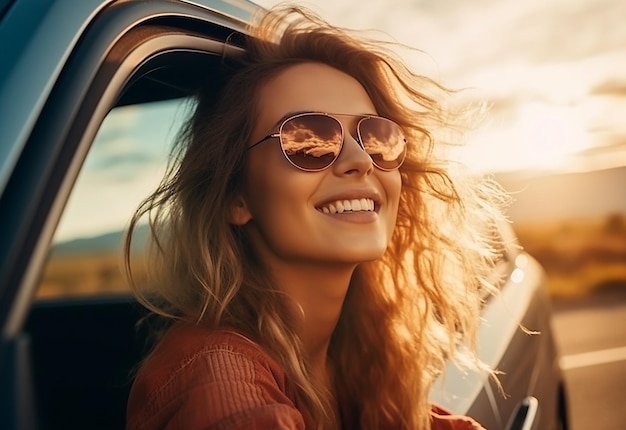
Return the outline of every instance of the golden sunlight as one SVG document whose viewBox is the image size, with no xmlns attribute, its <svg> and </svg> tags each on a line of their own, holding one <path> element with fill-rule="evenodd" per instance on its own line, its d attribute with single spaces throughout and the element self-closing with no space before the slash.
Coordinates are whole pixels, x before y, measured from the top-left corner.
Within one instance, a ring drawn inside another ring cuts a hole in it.
<svg viewBox="0 0 626 430">
<path fill-rule="evenodd" d="M 518 115 L 509 121 L 497 123 L 493 119 L 489 125 L 479 129 L 471 135 L 467 146 L 454 149 L 453 157 L 458 157 L 460 161 L 466 164 L 470 170 L 478 172 L 491 171 L 540 170 L 569 170 L 571 155 L 590 147 L 590 137 L 585 128 L 585 121 L 576 110 L 570 107 L 559 106 L 538 102 L 530 102 L 520 106 Z"/>
</svg>

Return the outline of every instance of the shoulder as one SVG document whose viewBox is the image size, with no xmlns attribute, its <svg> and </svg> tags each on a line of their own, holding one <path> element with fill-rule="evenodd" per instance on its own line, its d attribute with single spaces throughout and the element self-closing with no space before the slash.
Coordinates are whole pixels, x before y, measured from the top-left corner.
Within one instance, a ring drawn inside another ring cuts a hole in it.
<svg viewBox="0 0 626 430">
<path fill-rule="evenodd" d="M 283 419 L 293 417 L 297 420 L 295 388 L 291 386 L 282 367 L 257 344 L 241 334 L 231 330 L 212 330 L 179 322 L 170 329 L 140 369 L 132 386 L 128 407 L 128 428 L 164 428 L 162 423 L 176 421 L 178 426 L 189 428 L 218 424 L 228 419 L 231 427 L 235 429 L 232 420 L 242 414 L 247 417 Z M 162 424 L 133 427 L 132 423 L 139 423 L 148 421 Z"/>
<path fill-rule="evenodd" d="M 152 389 L 152 396 L 156 395 L 177 379 L 186 374 L 192 374 L 201 380 L 214 379 L 222 379 L 233 375 L 242 378 L 252 377 L 251 372 L 265 369 L 280 379 L 284 374 L 280 366 L 256 343 L 247 337 L 233 330 L 222 329 L 214 330 L 191 324 L 180 322 L 171 327 L 144 363 L 138 373 L 136 380 L 148 382 Z"/>
<path fill-rule="evenodd" d="M 144 367 L 148 369 L 159 367 L 165 368 L 169 372 L 183 369 L 206 357 L 221 357 L 227 361 L 251 362 L 273 368 L 280 368 L 267 352 L 258 344 L 246 336 L 232 329 L 212 329 L 188 323 L 180 322 L 171 327 L 145 362 Z M 221 366 L 219 362 L 215 364 Z"/>
</svg>

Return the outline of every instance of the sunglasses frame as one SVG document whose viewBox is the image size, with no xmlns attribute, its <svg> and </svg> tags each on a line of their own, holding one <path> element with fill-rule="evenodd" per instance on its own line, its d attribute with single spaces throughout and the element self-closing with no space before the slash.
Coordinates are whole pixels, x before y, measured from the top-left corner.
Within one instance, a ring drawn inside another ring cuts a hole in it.
<svg viewBox="0 0 626 430">
<path fill-rule="evenodd" d="M 346 132 L 342 123 L 336 116 L 361 117 L 357 124 L 356 129 L 357 136 L 354 137 L 357 142 L 363 151 L 367 153 L 362 142 L 360 130 L 360 125 L 364 120 L 374 118 L 381 119 L 392 123 L 401 128 L 396 122 L 384 117 L 376 115 L 369 115 L 347 114 L 319 112 L 302 112 L 290 116 L 281 121 L 277 132 L 269 134 L 247 148 L 249 150 L 272 138 L 278 138 L 280 142 L 281 151 L 289 163 L 298 169 L 307 172 L 319 172 L 327 169 L 332 166 L 339 157 L 343 148 L 345 141 Z M 314 116 L 321 115 L 329 117 L 336 121 L 339 125 L 341 130 L 341 144 L 336 156 L 328 165 L 321 168 L 313 169 L 305 168 L 294 163 L 289 157 L 284 149 L 281 135 L 283 127 L 288 121 L 304 116 Z M 406 148 L 407 142 L 403 132 L 405 143 L 405 148 L 403 152 L 402 157 L 397 166 L 392 168 L 386 168 L 379 166 L 369 154 L 374 166 L 380 170 L 385 171 L 391 171 L 399 169 L 402 165 L 406 156 Z"/>
</svg>

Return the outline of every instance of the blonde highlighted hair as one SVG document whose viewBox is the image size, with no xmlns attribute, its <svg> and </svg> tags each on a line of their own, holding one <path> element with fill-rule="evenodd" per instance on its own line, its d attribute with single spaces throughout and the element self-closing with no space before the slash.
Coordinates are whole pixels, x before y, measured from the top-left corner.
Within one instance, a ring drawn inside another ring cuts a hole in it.
<svg viewBox="0 0 626 430">
<path fill-rule="evenodd" d="M 330 25 L 312 13 L 301 8 L 280 8 L 265 13 L 251 28 L 245 42 L 245 57 L 230 61 L 233 65 L 219 76 L 223 85 L 216 91 L 200 91 L 193 114 L 179 136 L 168 172 L 157 190 L 143 202 L 132 218 L 126 245 L 126 269 L 138 299 L 153 312 L 171 319 L 185 319 L 213 328 L 229 325 L 248 334 L 278 360 L 298 387 L 299 394 L 318 423 L 331 414 L 329 395 L 311 379 L 310 369 L 281 292 L 277 291 L 252 255 L 244 229 L 228 223 L 228 207 L 239 188 L 246 151 L 257 110 L 256 95 L 262 85 L 286 67 L 303 62 L 322 62 L 351 75 L 363 85 L 380 115 L 394 120 L 403 127 L 410 145 L 401 171 L 402 189 L 396 227 L 389 248 L 380 260 L 360 265 L 353 276 L 339 321 L 333 334 L 329 352 L 336 371 L 335 380 L 341 404 L 356 414 L 362 429 L 430 429 L 429 392 L 432 384 L 450 358 L 481 371 L 481 364 L 473 352 L 483 294 L 498 246 L 492 234 L 501 218 L 499 207 L 505 200 L 498 187 L 483 178 L 458 177 L 434 150 L 446 130 L 456 127 L 459 112 L 452 112 L 441 103 L 450 93 L 435 82 L 410 70 L 385 44 Z M 133 279 L 130 248 L 133 230 L 146 215 L 149 219 L 152 235 L 150 274 L 144 284 Z"/>
</svg>

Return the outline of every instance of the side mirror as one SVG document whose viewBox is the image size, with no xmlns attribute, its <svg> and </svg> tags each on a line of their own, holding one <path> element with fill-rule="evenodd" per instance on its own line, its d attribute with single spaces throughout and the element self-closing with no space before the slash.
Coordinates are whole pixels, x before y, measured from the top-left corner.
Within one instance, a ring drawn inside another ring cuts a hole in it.
<svg viewBox="0 0 626 430">
<path fill-rule="evenodd" d="M 539 430 L 539 405 L 538 401 L 535 397 L 529 396 L 519 402 L 510 417 L 505 430 Z"/>
</svg>

